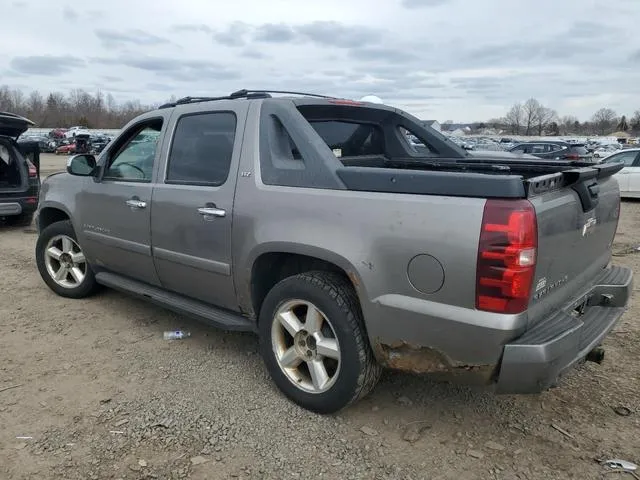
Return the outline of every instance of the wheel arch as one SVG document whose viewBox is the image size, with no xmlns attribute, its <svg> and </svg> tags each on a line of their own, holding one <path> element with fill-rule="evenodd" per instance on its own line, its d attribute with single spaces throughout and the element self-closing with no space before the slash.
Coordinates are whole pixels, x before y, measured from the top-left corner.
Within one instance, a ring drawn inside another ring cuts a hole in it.
<svg viewBox="0 0 640 480">
<path fill-rule="evenodd" d="M 52 224 L 60 221 L 71 220 L 71 216 L 64 206 L 56 204 L 46 204 L 39 208 L 37 216 L 37 226 L 39 231 L 40 231 Z"/>
<path fill-rule="evenodd" d="M 250 315 L 257 320 L 263 300 L 273 286 L 283 279 L 297 274 L 315 270 L 334 272 L 343 276 L 354 289 L 359 301 L 359 305 L 362 311 L 362 300 L 366 294 L 359 273 L 349 261 L 334 252 L 315 247 L 308 247 L 301 245 L 288 245 L 278 244 L 271 247 L 262 249 L 253 255 L 244 289 L 245 293 L 243 307 L 248 310 Z"/>
</svg>

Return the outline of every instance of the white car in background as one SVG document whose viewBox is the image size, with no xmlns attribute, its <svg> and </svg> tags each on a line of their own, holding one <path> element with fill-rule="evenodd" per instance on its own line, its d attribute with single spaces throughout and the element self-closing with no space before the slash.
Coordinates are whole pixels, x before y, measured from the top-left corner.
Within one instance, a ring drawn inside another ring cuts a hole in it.
<svg viewBox="0 0 640 480">
<path fill-rule="evenodd" d="M 640 198 L 640 148 L 629 148 L 607 156 L 601 163 L 606 163 L 624 161 L 624 168 L 614 175 L 619 184 L 620 194 L 621 198 Z"/>
<path fill-rule="evenodd" d="M 87 127 L 81 126 L 71 126 L 65 133 L 65 138 L 70 139 L 74 138 L 75 136 L 79 134 L 83 134 L 90 135 L 90 133 Z"/>
<path fill-rule="evenodd" d="M 615 153 L 620 151 L 620 146 L 610 144 L 612 145 L 603 145 L 595 149 L 593 153 L 594 158 L 605 158 Z"/>
</svg>

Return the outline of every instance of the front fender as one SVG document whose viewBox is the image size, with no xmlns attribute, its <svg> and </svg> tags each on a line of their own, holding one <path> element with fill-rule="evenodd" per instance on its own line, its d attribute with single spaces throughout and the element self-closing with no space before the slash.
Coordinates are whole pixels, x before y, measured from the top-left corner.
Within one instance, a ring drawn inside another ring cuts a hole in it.
<svg viewBox="0 0 640 480">
<path fill-rule="evenodd" d="M 41 230 L 43 213 L 50 209 L 57 210 L 64 213 L 71 221 L 77 235 L 81 235 L 81 230 L 78 216 L 74 214 L 77 210 L 76 206 L 78 193 L 82 187 L 75 178 L 61 172 L 49 176 L 42 182 L 38 206 L 35 214 L 37 227 L 39 231 Z"/>
</svg>

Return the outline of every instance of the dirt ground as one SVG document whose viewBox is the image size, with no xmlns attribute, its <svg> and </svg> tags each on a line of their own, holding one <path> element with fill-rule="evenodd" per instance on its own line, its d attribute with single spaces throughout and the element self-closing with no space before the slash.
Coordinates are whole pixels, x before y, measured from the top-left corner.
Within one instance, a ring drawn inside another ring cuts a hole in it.
<svg viewBox="0 0 640 480">
<path fill-rule="evenodd" d="M 83 301 L 64 300 L 49 291 L 39 277 L 34 260 L 35 232 L 31 229 L 0 228 L 0 474 L 0 479 L 79 479 L 204 478 L 450 479 L 567 479 L 618 478 L 618 474 L 606 475 L 595 459 L 618 458 L 640 463 L 640 310 L 635 297 L 623 320 L 605 341 L 606 355 L 602 365 L 591 363 L 576 368 L 557 389 L 533 396 L 498 396 L 486 389 L 437 384 L 409 374 L 387 373 L 371 396 L 336 416 L 317 416 L 292 405 L 274 388 L 257 353 L 257 339 L 251 335 L 221 332 L 110 290 Z M 640 229 L 640 203 L 624 202 L 615 247 L 615 262 L 640 270 Z M 192 331 L 192 337 L 182 341 L 164 342 L 162 332 L 176 327 Z M 44 156 L 43 174 L 63 167 L 67 157 Z M 613 410 L 622 405 L 632 412 L 623 417 Z"/>
</svg>

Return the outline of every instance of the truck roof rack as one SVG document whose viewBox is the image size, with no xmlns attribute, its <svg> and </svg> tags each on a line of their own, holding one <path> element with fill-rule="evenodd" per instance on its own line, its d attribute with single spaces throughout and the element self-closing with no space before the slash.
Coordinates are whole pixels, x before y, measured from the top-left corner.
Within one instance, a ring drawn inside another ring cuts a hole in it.
<svg viewBox="0 0 640 480">
<path fill-rule="evenodd" d="M 242 98 L 247 99 L 272 98 L 272 94 L 283 94 L 308 96 L 318 98 L 335 98 L 329 96 L 317 94 L 293 91 L 271 90 L 255 90 L 241 89 L 226 96 L 212 97 L 193 97 L 189 96 L 181 98 L 175 101 L 164 104 L 159 107 L 161 109 L 174 107 L 178 105 L 203 102 L 223 100 L 238 99 Z"/>
</svg>

